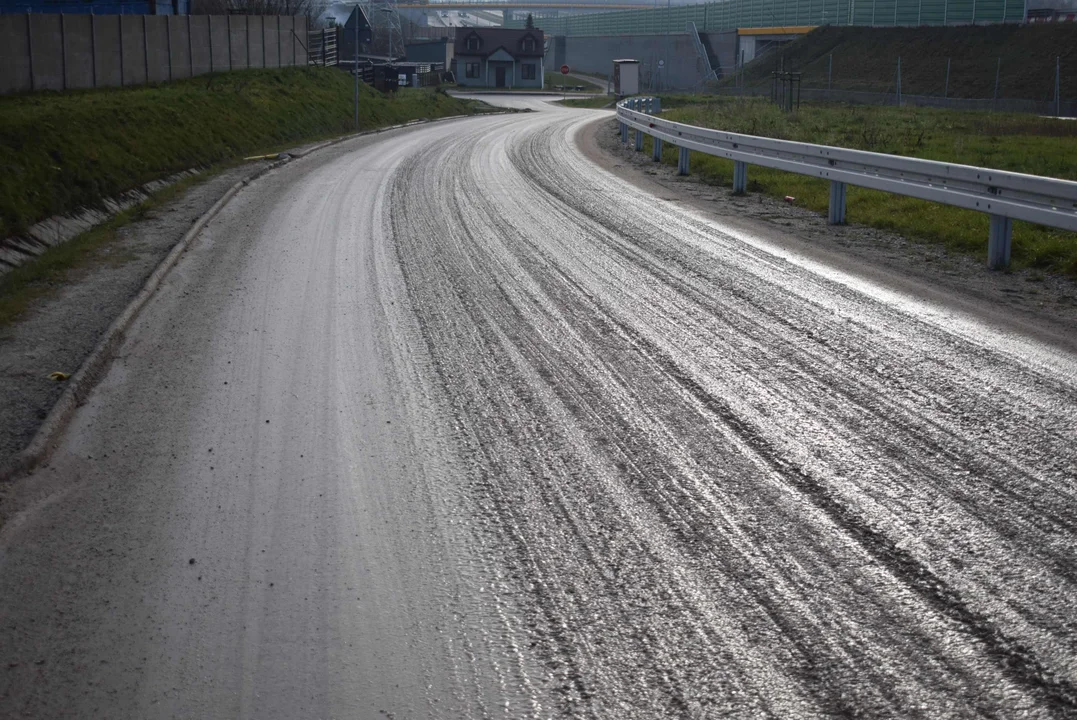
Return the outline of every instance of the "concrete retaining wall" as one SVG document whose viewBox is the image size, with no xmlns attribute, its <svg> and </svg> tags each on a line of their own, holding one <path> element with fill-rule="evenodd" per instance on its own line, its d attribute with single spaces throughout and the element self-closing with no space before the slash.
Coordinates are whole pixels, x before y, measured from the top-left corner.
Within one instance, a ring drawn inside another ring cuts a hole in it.
<svg viewBox="0 0 1077 720">
<path fill-rule="evenodd" d="M 299 39 L 307 37 L 306 17 L 276 16 L 177 16 L 28 14 L 0 14 L 0 94 L 41 90 L 59 90 L 155 83 L 233 69 L 307 65 L 307 53 Z"/>
</svg>

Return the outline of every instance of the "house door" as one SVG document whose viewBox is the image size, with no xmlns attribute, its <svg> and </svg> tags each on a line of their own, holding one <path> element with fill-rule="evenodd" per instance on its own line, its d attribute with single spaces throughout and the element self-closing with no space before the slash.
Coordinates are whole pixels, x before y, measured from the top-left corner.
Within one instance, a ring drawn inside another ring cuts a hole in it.
<svg viewBox="0 0 1077 720">
<path fill-rule="evenodd" d="M 495 70 L 496 74 L 496 87 L 506 87 L 506 68 L 502 66 L 498 66 Z"/>
</svg>

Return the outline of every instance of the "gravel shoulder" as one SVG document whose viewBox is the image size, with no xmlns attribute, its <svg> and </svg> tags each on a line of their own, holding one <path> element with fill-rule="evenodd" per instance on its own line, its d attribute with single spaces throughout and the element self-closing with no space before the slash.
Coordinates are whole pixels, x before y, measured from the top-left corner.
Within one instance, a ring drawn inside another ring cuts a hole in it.
<svg viewBox="0 0 1077 720">
<path fill-rule="evenodd" d="M 268 163 L 250 163 L 224 170 L 194 185 L 176 199 L 148 211 L 145 217 L 120 229 L 117 239 L 99 250 L 80 268 L 74 271 L 66 285 L 36 302 L 34 306 L 20 321 L 0 330 L 0 467 L 25 447 L 64 390 L 65 384 L 48 379 L 53 370 L 73 374 L 90 354 L 106 330 L 138 292 L 161 261 L 190 228 L 233 184 Z"/>
<path fill-rule="evenodd" d="M 653 162 L 650 156 L 620 143 L 615 119 L 596 121 L 580 138 L 580 145 L 587 157 L 607 170 L 670 203 L 684 205 L 727 224 L 766 238 L 769 242 L 916 297 L 973 314 L 1000 329 L 1025 334 L 1071 351 L 1077 348 L 1077 284 L 1069 278 L 1026 269 L 1004 272 L 987 271 L 984 258 L 950 253 L 943 247 L 909 239 L 897 234 L 858 225 L 829 226 L 823 216 L 756 192 L 736 197 L 728 188 L 708 185 L 696 176 L 678 176 L 672 166 Z"/>
</svg>

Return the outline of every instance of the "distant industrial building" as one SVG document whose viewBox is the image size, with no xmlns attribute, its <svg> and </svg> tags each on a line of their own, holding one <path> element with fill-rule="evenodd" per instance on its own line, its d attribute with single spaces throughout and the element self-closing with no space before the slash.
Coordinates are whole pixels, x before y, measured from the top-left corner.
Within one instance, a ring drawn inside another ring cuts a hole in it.
<svg viewBox="0 0 1077 720">
<path fill-rule="evenodd" d="M 406 45 L 406 61 L 416 63 L 426 63 L 433 66 L 440 65 L 442 69 L 451 69 L 454 56 L 454 40 L 448 37 L 443 38 L 413 42 Z"/>
</svg>

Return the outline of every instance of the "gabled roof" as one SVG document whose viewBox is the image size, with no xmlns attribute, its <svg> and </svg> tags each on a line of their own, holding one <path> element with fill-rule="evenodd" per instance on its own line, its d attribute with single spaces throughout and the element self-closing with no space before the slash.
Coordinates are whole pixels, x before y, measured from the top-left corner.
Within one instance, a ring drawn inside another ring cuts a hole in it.
<svg viewBox="0 0 1077 720">
<path fill-rule="evenodd" d="M 538 29 L 476 28 L 460 28 L 456 34 L 454 49 L 455 55 L 476 56 L 484 58 L 489 56 L 498 50 L 503 49 L 515 58 L 528 57 L 542 57 L 544 53 L 544 38 L 543 31 Z M 521 43 L 526 36 L 532 36 L 535 40 L 535 51 L 523 51 Z M 480 49 L 476 50 L 468 50 L 467 45 L 467 39 L 476 35 L 482 42 Z"/>
</svg>

